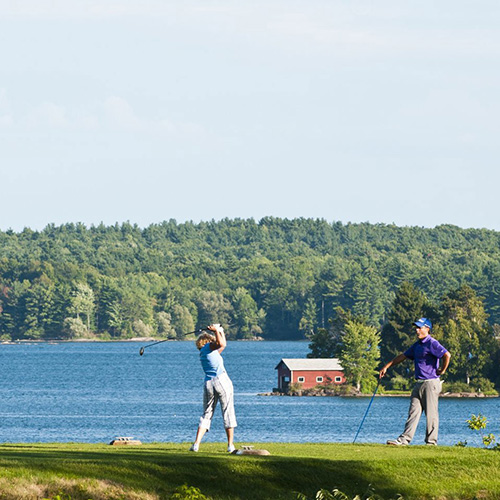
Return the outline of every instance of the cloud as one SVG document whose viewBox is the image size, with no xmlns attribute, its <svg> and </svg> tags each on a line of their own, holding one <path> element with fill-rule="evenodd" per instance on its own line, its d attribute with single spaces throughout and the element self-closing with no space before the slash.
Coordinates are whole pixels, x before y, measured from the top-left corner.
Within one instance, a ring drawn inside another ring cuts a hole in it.
<svg viewBox="0 0 500 500">
<path fill-rule="evenodd" d="M 14 2 L 0 2 L 0 18 L 55 20 L 138 20 L 155 24 L 159 19 L 166 26 L 171 26 L 184 31 L 215 34 L 217 38 L 230 37 L 234 42 L 239 39 L 253 44 L 259 43 L 269 48 L 276 47 L 285 50 L 292 48 L 305 51 L 324 48 L 348 55 L 355 53 L 371 55 L 375 53 L 400 55 L 423 54 L 432 56 L 453 54 L 457 56 L 498 54 L 500 50 L 498 31 L 492 20 L 498 17 L 499 8 L 493 1 L 486 1 L 482 10 L 467 2 L 427 1 L 411 3 L 392 0 L 382 3 L 371 0 L 301 0 L 294 2 L 282 0 L 256 0 L 252 2 L 236 2 L 228 0 L 191 0 L 181 1 L 149 0 L 31 0 L 18 0 Z M 486 10 L 491 13 L 487 20 L 482 13 Z"/>
<path fill-rule="evenodd" d="M 98 104 L 81 103 L 67 107 L 57 103 L 46 101 L 21 113 L 17 108 L 11 111 L 11 107 L 6 101 L 6 89 L 0 89 L 0 125 L 3 129 L 15 127 L 18 133 L 32 134 L 38 131 L 44 132 L 49 131 L 96 132 L 102 133 L 117 132 L 132 132 L 139 135 L 144 134 L 159 137 L 171 137 L 197 140 L 208 137 L 206 129 L 200 124 L 188 121 L 176 121 L 166 116 L 155 118 L 151 117 L 134 108 L 125 98 L 117 95 L 112 95 L 104 99 Z M 88 110 L 87 106 L 91 107 L 92 111 Z"/>
<path fill-rule="evenodd" d="M 7 98 L 7 92 L 5 88 L 0 88 L 0 127 L 10 127 L 13 123 L 13 119 L 12 114 L 8 113 L 9 105 Z"/>
<path fill-rule="evenodd" d="M 66 116 L 66 109 L 63 107 L 52 102 L 44 102 L 32 111 L 24 120 L 26 125 L 31 128 L 43 127 L 58 128 L 65 128 L 69 125 L 69 121 Z"/>
<path fill-rule="evenodd" d="M 0 16 L 4 18 L 70 19 L 94 19 L 125 17 L 168 15 L 183 9 L 175 2 L 167 2 L 160 0 L 75 0 L 69 2 L 65 0 L 16 0 L 16 2 L 0 2 Z"/>
<path fill-rule="evenodd" d="M 127 128 L 138 129 L 145 128 L 146 124 L 137 116 L 129 103 L 123 98 L 116 96 L 110 96 L 104 103 L 104 111 L 107 121 L 120 127 Z"/>
<path fill-rule="evenodd" d="M 0 88 L 0 110 L 4 110 L 8 108 L 7 92 L 5 88 Z"/>
<path fill-rule="evenodd" d="M 3 127 L 9 127 L 13 125 L 13 119 L 11 115 L 0 115 L 0 126 Z"/>
</svg>

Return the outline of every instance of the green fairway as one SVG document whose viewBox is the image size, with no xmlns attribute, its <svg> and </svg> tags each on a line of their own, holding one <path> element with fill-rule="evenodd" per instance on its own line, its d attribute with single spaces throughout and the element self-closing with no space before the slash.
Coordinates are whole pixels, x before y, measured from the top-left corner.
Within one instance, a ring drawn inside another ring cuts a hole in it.
<svg viewBox="0 0 500 500">
<path fill-rule="evenodd" d="M 368 444 L 291 444 L 269 443 L 254 446 L 271 451 L 270 457 L 257 457 L 228 455 L 222 443 L 204 443 L 199 453 L 188 452 L 188 444 L 159 443 L 132 447 L 69 443 L 65 444 L 5 444 L 0 446 L 0 499 L 56 498 L 77 500 L 124 499 L 169 499 L 177 487 L 184 485 L 198 487 L 205 496 L 216 499 L 296 499 L 298 492 L 313 498 L 317 490 L 338 488 L 351 496 L 364 493 L 370 484 L 377 494 L 386 499 L 393 498 L 399 493 L 406 499 L 500 499 L 500 452 L 473 448 L 411 446 L 402 448 Z"/>
</svg>

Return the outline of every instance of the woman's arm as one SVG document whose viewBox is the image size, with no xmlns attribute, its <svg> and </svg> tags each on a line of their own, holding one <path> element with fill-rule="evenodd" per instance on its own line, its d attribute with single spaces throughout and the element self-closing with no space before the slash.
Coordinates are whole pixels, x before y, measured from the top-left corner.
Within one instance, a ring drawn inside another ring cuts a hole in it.
<svg viewBox="0 0 500 500">
<path fill-rule="evenodd" d="M 216 338 L 215 342 L 211 343 L 212 350 L 218 350 L 220 354 L 226 347 L 226 340 L 224 330 L 220 324 L 213 324 L 209 326 L 208 325 L 208 329 L 214 332 Z"/>
</svg>

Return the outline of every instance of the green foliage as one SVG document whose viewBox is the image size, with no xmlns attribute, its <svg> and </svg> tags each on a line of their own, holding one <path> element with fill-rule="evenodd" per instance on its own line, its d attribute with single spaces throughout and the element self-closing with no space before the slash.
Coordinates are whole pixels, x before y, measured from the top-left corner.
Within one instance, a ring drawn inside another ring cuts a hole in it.
<svg viewBox="0 0 500 500">
<path fill-rule="evenodd" d="M 306 337 L 312 336 L 317 325 L 317 308 L 314 299 L 310 296 L 305 305 L 303 315 L 299 323 L 299 330 L 303 332 Z"/>
<path fill-rule="evenodd" d="M 482 442 L 485 448 L 487 448 L 491 445 L 495 443 L 496 439 L 495 435 L 491 433 L 485 434 L 483 431 L 487 428 L 488 421 L 486 417 L 479 413 L 478 415 L 473 415 L 466 421 L 468 428 L 474 431 L 478 431 L 480 433 Z"/>
<path fill-rule="evenodd" d="M 375 493 L 374 489 L 369 485 L 366 492 L 363 494 L 358 494 L 354 496 L 351 496 L 344 493 L 337 488 L 335 488 L 331 491 L 325 489 L 321 489 L 317 491 L 315 497 L 314 495 L 314 500 L 384 500 L 383 497 Z M 297 494 L 297 500 L 310 500 L 308 497 L 302 494 Z M 404 497 L 398 494 L 393 500 L 404 500 Z"/>
<path fill-rule="evenodd" d="M 359 391 L 363 394 L 370 394 L 374 392 L 377 386 L 378 381 L 375 374 L 375 376 L 368 376 L 361 379 L 360 387 Z"/>
<path fill-rule="evenodd" d="M 289 384 L 287 391 L 288 394 L 293 395 L 298 394 L 302 394 L 303 388 L 303 384 L 298 382 L 294 382 L 294 383 Z"/>
<path fill-rule="evenodd" d="M 160 311 L 157 315 L 158 330 L 158 334 L 162 337 L 169 338 L 173 339 L 176 338 L 176 333 L 174 328 L 171 323 L 172 318 L 170 314 L 164 311 Z"/>
<path fill-rule="evenodd" d="M 89 332 L 86 326 L 81 319 L 82 318 L 76 317 L 78 318 L 67 318 L 64 320 L 63 327 L 62 331 L 66 334 L 67 338 L 71 339 L 76 338 L 85 338 Z"/>
<path fill-rule="evenodd" d="M 41 500 L 72 500 L 72 499 L 71 495 L 62 493 L 61 494 L 57 494 L 54 496 L 50 498 L 44 498 Z"/>
<path fill-rule="evenodd" d="M 360 391 L 362 380 L 366 389 L 368 386 L 370 389 L 376 385 L 376 370 L 380 356 L 379 346 L 380 340 L 380 334 L 376 328 L 365 324 L 358 320 L 348 320 L 345 325 L 345 330 L 341 339 L 341 348 L 339 358 L 341 364 L 344 370 L 347 381 L 351 383 Z"/>
<path fill-rule="evenodd" d="M 199 290 L 194 298 L 194 301 L 198 307 L 199 314 L 197 328 L 201 328 L 214 323 L 229 324 L 232 320 L 232 306 L 228 299 L 225 298 L 223 294 L 214 291 L 204 290 Z"/>
<path fill-rule="evenodd" d="M 478 377 L 473 379 L 471 383 L 476 391 L 488 395 L 498 395 L 498 393 L 495 389 L 494 383 L 488 379 L 484 377 Z"/>
<path fill-rule="evenodd" d="M 472 381 L 471 384 L 467 384 L 464 382 L 444 382 L 442 392 L 445 393 L 481 393 L 485 395 L 496 396 L 499 394 L 494 387 L 493 383 L 489 380 L 484 378 L 479 378 Z"/>
<path fill-rule="evenodd" d="M 75 313 L 77 318 L 80 318 L 80 314 L 84 315 L 86 319 L 87 329 L 90 330 L 90 324 L 92 320 L 95 307 L 95 296 L 91 287 L 85 283 L 77 283 L 72 294 L 70 312 Z"/>
<path fill-rule="evenodd" d="M 243 287 L 237 288 L 232 297 L 234 325 L 238 331 L 238 337 L 250 339 L 262 334 L 263 331 L 261 327 L 264 321 L 265 317 L 264 311 L 259 311 L 256 303 L 248 291 L 248 290 Z"/>
<path fill-rule="evenodd" d="M 410 378 L 401 376 L 396 374 L 389 379 L 388 389 L 395 391 L 410 391 L 414 383 Z"/>
<path fill-rule="evenodd" d="M 80 318 L 89 333 L 119 338 L 135 336 L 140 329 L 161 336 L 174 336 L 161 313 L 169 314 L 176 338 L 210 321 L 235 324 L 230 330 L 230 338 L 303 339 L 322 326 L 332 333 L 331 320 L 336 321 L 336 307 L 351 311 L 357 317 L 367 317 L 367 323 L 377 328 L 389 321 L 392 332 L 383 331 L 382 353 L 383 359 L 404 346 L 411 334 L 406 325 L 421 314 L 437 319 L 427 302 L 436 303 L 449 292 L 467 284 L 484 299 L 483 306 L 491 324 L 500 323 L 500 303 L 497 285 L 500 274 L 500 233 L 481 229 L 462 229 L 447 225 L 430 229 L 376 224 L 344 224 L 322 220 L 265 217 L 259 221 L 238 219 L 194 223 L 171 220 L 141 228 L 129 223 L 86 227 L 82 224 L 49 225 L 42 231 L 0 232 L 0 337 L 13 339 L 34 338 L 67 338 L 75 334 L 74 328 L 62 329 L 66 318 Z M 471 351 L 474 357 L 469 377 L 497 378 L 494 367 L 482 354 Z M 442 333 L 459 338 L 465 323 L 460 319 L 455 328 L 444 320 Z M 473 331 L 481 343 L 484 327 L 478 324 Z M 453 359 L 449 377 L 464 378 L 464 373 L 454 373 L 452 367 L 459 358 Z M 400 305 L 390 312 L 396 295 Z"/>
<path fill-rule="evenodd" d="M 330 331 L 326 329 L 320 328 L 311 336 L 311 340 L 309 344 L 310 353 L 308 353 L 307 357 L 312 358 L 329 358 L 334 357 L 337 355 L 339 344 L 339 338 Z"/>
<path fill-rule="evenodd" d="M 331 358 L 339 356 L 342 344 L 342 337 L 345 332 L 345 326 L 347 322 L 352 320 L 353 316 L 350 311 L 346 310 L 339 306 L 334 309 L 335 316 L 329 319 L 329 328 L 327 329 L 321 328 L 310 336 L 310 341 L 309 348 L 311 352 L 307 356 L 311 358 Z"/>
<path fill-rule="evenodd" d="M 175 489 L 177 490 L 169 497 L 172 500 L 209 500 L 209 498 L 202 493 L 200 489 L 193 486 L 183 485 Z"/>
<path fill-rule="evenodd" d="M 477 391 L 474 387 L 464 382 L 444 382 L 442 390 L 444 393 L 471 393 Z"/>
<path fill-rule="evenodd" d="M 488 422 L 486 417 L 481 414 L 475 415 L 474 414 L 465 422 L 468 424 L 468 428 L 472 430 L 481 431 L 485 429 Z"/>
<path fill-rule="evenodd" d="M 441 335 L 449 351 L 453 353 L 453 361 L 450 365 L 449 372 L 449 380 L 460 381 L 470 384 L 472 380 L 481 378 L 488 369 L 491 359 L 497 348 L 491 328 L 487 322 L 487 314 L 484 309 L 483 300 L 477 296 L 474 290 L 465 285 L 445 295 L 441 303 L 442 315 L 440 322 L 441 326 Z"/>
<path fill-rule="evenodd" d="M 429 312 L 430 306 L 424 294 L 420 291 L 412 284 L 405 281 L 401 285 L 396 292 L 395 297 L 388 318 L 388 322 L 383 326 L 381 334 L 381 355 L 383 363 L 387 363 L 400 353 L 405 351 L 415 342 L 413 322 L 420 317 L 426 317 L 430 316 Z M 392 375 L 407 376 L 408 367 L 404 365 L 397 365 L 391 369 Z"/>
</svg>

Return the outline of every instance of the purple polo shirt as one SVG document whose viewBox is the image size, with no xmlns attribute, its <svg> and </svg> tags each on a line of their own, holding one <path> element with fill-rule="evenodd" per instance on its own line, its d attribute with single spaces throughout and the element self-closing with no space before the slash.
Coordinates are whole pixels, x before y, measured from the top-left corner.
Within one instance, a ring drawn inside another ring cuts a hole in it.
<svg viewBox="0 0 500 500">
<path fill-rule="evenodd" d="M 436 372 L 439 366 L 439 360 L 448 351 L 435 339 L 429 335 L 422 340 L 419 340 L 412 345 L 404 354 L 409 359 L 414 360 L 415 370 L 415 378 L 418 380 L 424 380 L 435 379 L 439 377 Z"/>
</svg>

